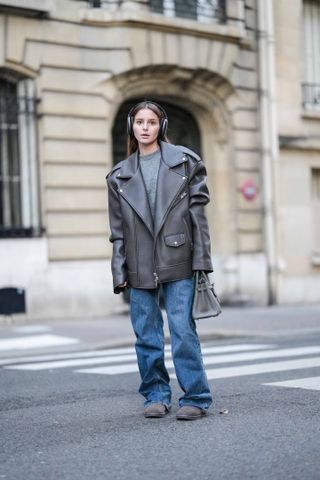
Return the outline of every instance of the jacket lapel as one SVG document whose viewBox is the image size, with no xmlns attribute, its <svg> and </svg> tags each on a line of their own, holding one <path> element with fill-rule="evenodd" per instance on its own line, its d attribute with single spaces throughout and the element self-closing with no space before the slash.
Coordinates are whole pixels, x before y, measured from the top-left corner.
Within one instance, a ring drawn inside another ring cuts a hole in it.
<svg viewBox="0 0 320 480">
<path fill-rule="evenodd" d="M 161 152 L 162 156 L 158 173 L 155 212 L 155 217 L 153 219 L 142 174 L 139 167 L 138 156 L 138 152 L 136 152 L 127 159 L 117 174 L 117 179 L 128 180 L 124 184 L 120 186 L 118 191 L 122 196 L 136 212 L 147 227 L 152 235 L 156 238 L 164 222 L 171 205 L 178 193 L 187 182 L 187 178 L 184 174 L 184 169 L 182 164 L 187 160 L 182 150 L 172 145 L 165 142 L 160 142 Z"/>
<path fill-rule="evenodd" d="M 136 212 L 146 225 L 152 235 L 154 230 L 153 225 L 153 221 L 149 203 L 147 196 L 145 185 L 139 165 L 137 152 L 136 152 L 126 160 L 117 175 L 118 179 L 128 180 L 126 183 L 119 187 L 119 192 L 122 196 Z"/>
<path fill-rule="evenodd" d="M 184 173 L 184 169 L 182 163 L 186 162 L 186 158 L 183 151 L 172 145 L 165 142 L 160 142 L 162 156 L 162 160 L 160 164 L 157 183 L 156 203 L 154 223 L 154 236 L 156 238 L 163 224 L 171 206 L 178 193 L 187 182 L 187 178 Z"/>
</svg>

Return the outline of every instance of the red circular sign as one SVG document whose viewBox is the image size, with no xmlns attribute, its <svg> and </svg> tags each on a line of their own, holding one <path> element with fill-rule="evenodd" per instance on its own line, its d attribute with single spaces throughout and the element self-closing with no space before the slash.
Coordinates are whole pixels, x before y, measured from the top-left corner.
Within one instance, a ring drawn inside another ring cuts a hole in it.
<svg viewBox="0 0 320 480">
<path fill-rule="evenodd" d="M 241 191 L 244 197 L 247 201 L 251 201 L 255 199 L 257 195 L 258 191 L 257 185 L 250 179 L 249 179 L 245 181 L 244 182 L 241 187 Z"/>
</svg>

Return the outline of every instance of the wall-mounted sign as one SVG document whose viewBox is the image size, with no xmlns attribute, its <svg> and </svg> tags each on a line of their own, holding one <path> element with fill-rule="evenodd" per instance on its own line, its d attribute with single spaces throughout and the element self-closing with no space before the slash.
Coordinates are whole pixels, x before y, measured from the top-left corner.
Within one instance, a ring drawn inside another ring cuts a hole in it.
<svg viewBox="0 0 320 480">
<path fill-rule="evenodd" d="M 250 179 L 244 181 L 241 187 L 241 191 L 243 196 L 247 201 L 251 201 L 255 199 L 257 195 L 258 191 L 258 188 L 254 181 Z"/>
</svg>

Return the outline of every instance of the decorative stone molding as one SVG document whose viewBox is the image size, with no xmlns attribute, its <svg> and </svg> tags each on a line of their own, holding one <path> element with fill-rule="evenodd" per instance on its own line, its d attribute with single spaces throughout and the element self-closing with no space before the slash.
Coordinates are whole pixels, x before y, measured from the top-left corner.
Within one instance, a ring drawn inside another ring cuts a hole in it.
<svg viewBox="0 0 320 480">
<path fill-rule="evenodd" d="M 193 35 L 205 37 L 210 39 L 215 38 L 225 41 L 236 42 L 240 41 L 246 42 L 245 31 L 237 25 L 220 24 L 212 23 L 202 23 L 195 20 L 191 20 L 183 18 L 171 17 L 150 12 L 139 7 L 139 9 L 133 8 L 125 9 L 120 7 L 116 10 L 98 9 L 84 9 L 80 11 L 79 15 L 82 22 L 90 24 L 99 24 L 100 26 L 114 24 L 120 25 L 129 24 L 135 24 L 135 27 L 144 27 L 153 28 L 159 31 L 173 32 L 173 33 Z M 133 2 L 125 2 L 128 3 L 135 3 Z"/>
<path fill-rule="evenodd" d="M 33 13 L 48 14 L 53 8 L 53 0 L 0 0 L 0 10 L 2 6 L 7 9 L 22 10 L 24 14 L 28 12 Z"/>
</svg>

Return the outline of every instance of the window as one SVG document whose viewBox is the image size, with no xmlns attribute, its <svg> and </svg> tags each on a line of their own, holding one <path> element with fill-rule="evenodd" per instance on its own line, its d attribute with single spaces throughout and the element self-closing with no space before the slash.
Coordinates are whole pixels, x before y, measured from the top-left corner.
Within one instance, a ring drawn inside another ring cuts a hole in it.
<svg viewBox="0 0 320 480">
<path fill-rule="evenodd" d="M 225 2 L 221 0 L 150 0 L 150 6 L 151 10 L 157 13 L 162 13 L 167 16 L 185 18 L 197 20 L 201 22 L 213 22 L 211 21 L 222 22 L 225 20 Z"/>
<path fill-rule="evenodd" d="M 29 79 L 16 79 L 5 73 L 0 76 L 0 237 L 25 236 L 39 235 L 40 231 L 39 212 L 38 187 L 36 160 L 36 102 L 33 81 Z"/>
<path fill-rule="evenodd" d="M 314 233 L 313 238 L 314 236 L 313 245 L 313 263 L 320 266 L 320 169 L 312 169 L 312 196 L 313 223 Z"/>
<path fill-rule="evenodd" d="M 225 0 L 149 0 L 148 2 L 145 0 L 136 0 L 136 3 L 142 5 L 149 4 L 150 10 L 155 13 L 159 13 L 171 17 L 177 17 L 191 19 L 201 22 L 217 22 L 221 23 L 225 22 Z M 96 8 L 107 8 L 111 10 L 121 6 L 121 0 L 88 0 L 91 7 Z"/>
<path fill-rule="evenodd" d="M 303 99 L 303 104 L 304 108 L 316 110 L 320 110 L 320 4 L 319 0 L 305 0 L 303 6 L 304 39 L 304 59 L 305 63 L 304 68 Z"/>
</svg>

